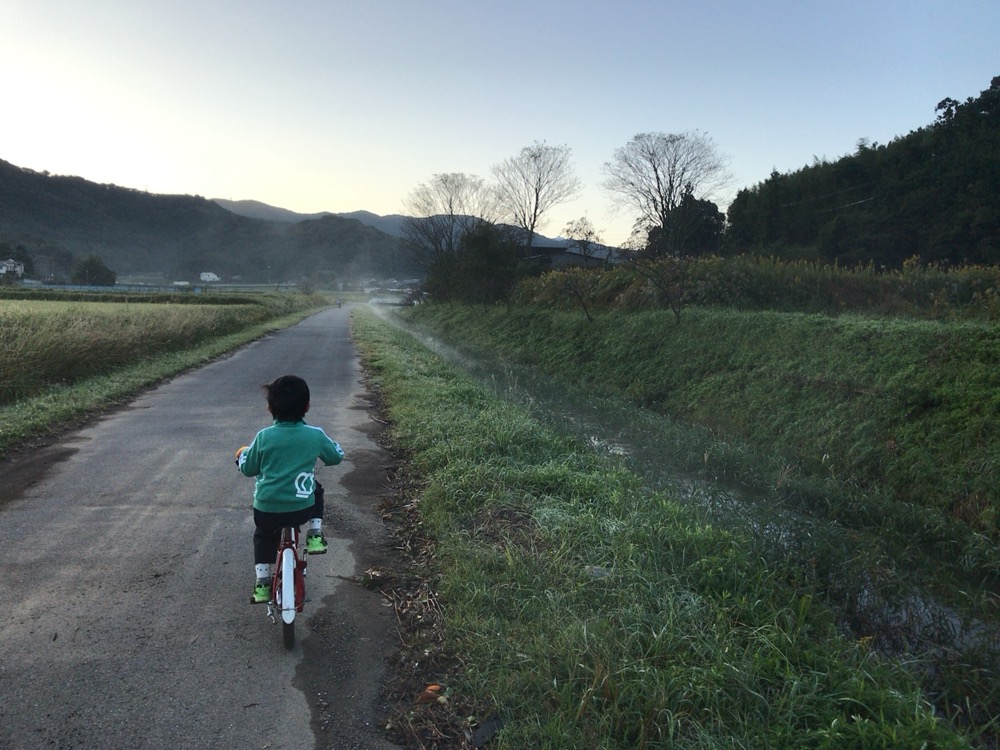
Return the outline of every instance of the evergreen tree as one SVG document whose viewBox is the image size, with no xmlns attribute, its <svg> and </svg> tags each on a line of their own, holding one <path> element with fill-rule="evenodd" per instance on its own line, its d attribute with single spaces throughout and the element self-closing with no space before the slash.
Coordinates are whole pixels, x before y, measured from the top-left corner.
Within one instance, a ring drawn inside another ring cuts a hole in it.
<svg viewBox="0 0 1000 750">
<path fill-rule="evenodd" d="M 726 241 L 729 252 L 755 252 L 791 257 L 819 258 L 830 262 L 865 263 L 897 267 L 914 254 L 927 261 L 994 264 L 1000 261 L 1000 76 L 980 96 L 961 103 L 947 98 L 938 104 L 936 122 L 882 146 L 861 139 L 855 152 L 834 162 L 820 161 L 790 174 L 773 173 L 762 184 L 740 191 L 729 207 Z"/>
<path fill-rule="evenodd" d="M 92 254 L 83 260 L 75 267 L 71 279 L 74 284 L 93 286 L 115 286 L 117 274 L 106 266 L 99 256 Z"/>
</svg>

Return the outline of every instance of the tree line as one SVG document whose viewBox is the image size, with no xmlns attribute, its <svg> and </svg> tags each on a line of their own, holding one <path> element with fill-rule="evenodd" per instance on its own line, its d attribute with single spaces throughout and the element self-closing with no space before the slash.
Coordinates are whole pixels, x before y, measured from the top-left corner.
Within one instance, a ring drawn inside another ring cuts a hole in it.
<svg viewBox="0 0 1000 750">
<path fill-rule="evenodd" d="M 0 241 L 0 260 L 13 260 L 23 264 L 25 278 L 37 278 L 42 275 L 47 281 L 56 278 L 53 269 L 71 268 L 68 278 L 58 277 L 63 281 L 86 286 L 114 286 L 118 275 L 106 266 L 98 255 L 91 254 L 83 258 L 78 258 L 68 251 L 58 248 L 45 248 L 40 252 L 33 253 L 22 244 L 12 245 Z M 12 282 L 19 279 L 10 278 L 4 281 Z"/>
<path fill-rule="evenodd" d="M 730 252 L 753 252 L 847 264 L 867 263 L 899 269 L 905 260 L 915 255 L 926 262 L 957 264 L 994 264 L 1000 254 L 1000 75 L 978 97 L 961 102 L 948 98 L 937 104 L 935 122 L 884 145 L 859 140 L 855 153 L 832 162 L 820 160 L 791 174 L 773 174 L 763 183 L 739 192 L 729 208 L 725 243 Z"/>
<path fill-rule="evenodd" d="M 961 102 L 948 98 L 938 104 L 936 122 L 884 145 L 859 140 L 856 152 L 832 162 L 823 160 L 786 175 L 773 172 L 765 182 L 739 191 L 725 214 L 716 201 L 732 181 L 727 159 L 704 132 L 636 134 L 605 163 L 603 185 L 617 208 L 634 216 L 633 233 L 617 256 L 648 281 L 679 318 L 691 258 L 711 256 L 765 255 L 779 258 L 899 269 L 908 258 L 919 257 L 924 263 L 993 264 L 1000 250 L 1000 80 L 998 76 L 980 96 Z M 410 217 L 404 226 L 404 246 L 427 280 L 426 290 L 435 298 L 486 302 L 506 299 L 519 279 L 546 269 L 532 259 L 532 240 L 552 208 L 577 197 L 582 186 L 572 169 L 570 147 L 537 142 L 492 167 L 492 182 L 464 173 L 438 173 L 412 191 L 404 205 Z M 562 230 L 571 242 L 585 249 L 600 246 L 600 231 L 584 216 Z"/>
<path fill-rule="evenodd" d="M 545 270 L 545 264 L 532 256 L 536 232 L 552 208 L 577 197 L 583 185 L 573 172 L 570 147 L 537 142 L 492 167 L 493 182 L 465 173 L 439 173 L 413 190 L 405 202 L 409 217 L 403 226 L 404 244 L 425 277 L 425 289 L 434 299 L 493 302 L 507 298 L 519 278 Z M 725 218 L 709 197 L 729 182 L 726 160 L 706 134 L 690 132 L 681 134 L 645 133 L 634 136 L 605 166 L 607 179 L 604 185 L 620 205 L 635 210 L 632 248 L 637 256 L 713 251 L 720 247 Z M 600 233 L 586 216 L 570 222 L 562 232 L 584 258 L 601 245 Z"/>
</svg>

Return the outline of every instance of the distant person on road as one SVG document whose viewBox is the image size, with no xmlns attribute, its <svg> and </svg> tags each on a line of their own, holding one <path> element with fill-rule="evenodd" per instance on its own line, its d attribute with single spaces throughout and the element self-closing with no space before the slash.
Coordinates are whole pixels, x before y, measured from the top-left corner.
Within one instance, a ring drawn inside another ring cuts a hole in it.
<svg viewBox="0 0 1000 750">
<path fill-rule="evenodd" d="M 323 554 L 329 548 L 321 529 L 324 507 L 324 488 L 315 479 L 314 471 L 317 459 L 327 466 L 339 464 L 345 455 L 341 447 L 320 428 L 306 424 L 304 417 L 310 406 L 309 387 L 301 377 L 285 375 L 264 386 L 268 410 L 274 419 L 273 424 L 259 431 L 250 445 L 237 451 L 237 465 L 243 475 L 256 478 L 253 506 L 255 529 L 253 537 L 255 572 L 253 603 L 265 603 L 271 599 L 272 567 L 276 558 L 282 526 L 307 524 L 306 549 L 307 554 Z"/>
</svg>

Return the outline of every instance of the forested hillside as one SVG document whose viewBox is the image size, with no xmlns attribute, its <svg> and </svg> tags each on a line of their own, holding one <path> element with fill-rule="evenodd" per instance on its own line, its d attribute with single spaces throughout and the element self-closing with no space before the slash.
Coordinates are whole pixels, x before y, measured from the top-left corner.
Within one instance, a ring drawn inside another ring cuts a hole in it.
<svg viewBox="0 0 1000 750">
<path fill-rule="evenodd" d="M 171 279 L 196 279 L 201 272 L 211 271 L 226 279 L 238 277 L 248 281 L 278 283 L 288 281 L 312 280 L 316 282 L 411 275 L 397 239 L 353 219 L 329 216 L 293 223 L 264 220 L 235 215 L 214 202 L 198 196 L 169 196 L 93 183 L 78 177 L 55 176 L 24 169 L 0 160 L 0 242 L 26 250 L 37 272 L 57 279 L 69 275 L 66 259 L 72 254 L 77 259 L 95 254 L 118 275 L 160 273 Z"/>
<path fill-rule="evenodd" d="M 907 258 L 917 255 L 924 261 L 994 264 L 1000 259 L 1000 76 L 978 97 L 961 102 L 948 98 L 937 104 L 937 121 L 884 145 L 860 140 L 855 153 L 832 162 L 822 160 L 791 174 L 774 173 L 760 185 L 740 191 L 728 210 L 727 244 L 731 253 L 753 252 L 852 264 L 857 262 L 898 267 Z"/>
</svg>

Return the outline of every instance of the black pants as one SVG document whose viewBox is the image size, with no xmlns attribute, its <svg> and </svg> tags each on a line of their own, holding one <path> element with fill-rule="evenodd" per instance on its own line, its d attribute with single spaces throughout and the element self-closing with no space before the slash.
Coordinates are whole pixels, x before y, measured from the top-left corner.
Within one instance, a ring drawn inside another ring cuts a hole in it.
<svg viewBox="0 0 1000 750">
<path fill-rule="evenodd" d="M 271 564 L 275 562 L 282 528 L 290 525 L 299 526 L 314 518 L 322 518 L 324 510 L 324 490 L 321 484 L 317 482 L 315 486 L 315 502 L 313 506 L 296 511 L 277 513 L 262 512 L 255 508 L 254 513 L 255 530 L 253 535 L 254 555 L 254 564 Z"/>
</svg>

